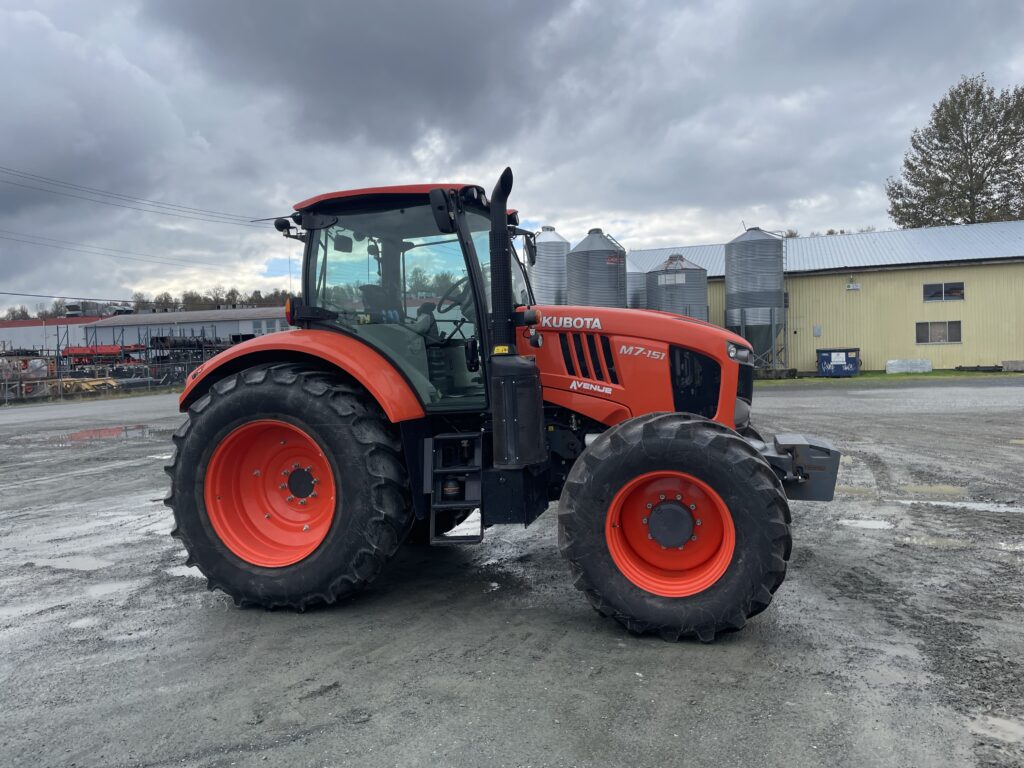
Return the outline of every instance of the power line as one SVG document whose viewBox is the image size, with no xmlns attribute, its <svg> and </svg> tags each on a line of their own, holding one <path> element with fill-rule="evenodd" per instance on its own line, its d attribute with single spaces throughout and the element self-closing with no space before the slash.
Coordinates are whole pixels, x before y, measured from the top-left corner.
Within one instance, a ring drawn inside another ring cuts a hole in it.
<svg viewBox="0 0 1024 768">
<path fill-rule="evenodd" d="M 136 301 L 130 298 L 120 298 L 116 299 L 60 295 L 54 295 L 31 293 L 0 291 L 0 296 L 7 296 L 29 298 L 57 299 L 105 304 L 118 304 L 123 305 L 127 304 L 155 306 L 164 303 L 151 300 Z M 212 301 L 205 301 L 201 303 L 186 303 L 179 301 L 173 301 L 171 305 L 183 308 L 214 309 L 220 304 Z M 266 308 L 266 304 L 255 308 Z"/>
<path fill-rule="evenodd" d="M 51 248 L 58 250 L 77 252 L 95 256 L 105 256 L 111 258 L 121 259 L 167 266 L 180 266 L 203 269 L 223 269 L 214 265 L 203 264 L 162 259 L 160 257 L 146 258 L 102 252 L 26 239 L 21 239 L 0 234 L 0 239 L 27 244 Z"/>
<path fill-rule="evenodd" d="M 0 229 L 0 234 L 4 234 L 36 240 L 40 240 L 72 246 L 135 256 L 153 259 L 166 260 L 171 262 L 180 263 L 191 266 L 211 266 L 202 262 L 193 262 L 187 259 L 177 259 L 132 251 L 101 246 L 97 246 L 58 239 L 46 236 Z"/>
<path fill-rule="evenodd" d="M 102 200 L 66 192 L 21 183 L 5 179 L 0 179 L 0 183 L 44 192 L 52 194 L 84 200 L 105 205 L 178 218 L 252 228 L 257 228 L 267 230 L 271 226 L 231 220 L 196 216 L 185 214 L 139 207 L 111 201 Z"/>
<path fill-rule="evenodd" d="M 105 196 L 113 197 L 131 202 L 148 204 L 154 206 L 170 208 L 188 212 L 214 215 L 250 222 L 254 217 L 246 216 L 170 203 L 112 192 L 96 188 L 64 181 L 0 165 L 0 172 L 35 181 Z"/>
</svg>

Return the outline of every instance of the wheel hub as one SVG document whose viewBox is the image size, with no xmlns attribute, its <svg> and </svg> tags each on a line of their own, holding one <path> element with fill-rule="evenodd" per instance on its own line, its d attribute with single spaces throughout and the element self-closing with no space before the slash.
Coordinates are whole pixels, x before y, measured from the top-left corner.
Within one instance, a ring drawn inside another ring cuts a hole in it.
<svg viewBox="0 0 1024 768">
<path fill-rule="evenodd" d="M 315 486 L 315 479 L 309 470 L 304 468 L 300 468 L 293 471 L 289 474 L 287 484 L 289 492 L 292 496 L 302 499 L 307 498 L 313 493 Z"/>
<path fill-rule="evenodd" d="M 692 538 L 694 530 L 694 519 L 689 510 L 680 503 L 673 501 L 666 501 L 658 503 L 649 514 L 649 530 L 654 541 L 666 548 L 680 548 Z"/>
</svg>

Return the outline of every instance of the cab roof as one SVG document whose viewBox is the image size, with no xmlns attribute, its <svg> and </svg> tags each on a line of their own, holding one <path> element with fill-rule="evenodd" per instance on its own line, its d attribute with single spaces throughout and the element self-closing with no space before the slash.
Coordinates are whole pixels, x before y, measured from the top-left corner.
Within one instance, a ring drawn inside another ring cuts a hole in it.
<svg viewBox="0 0 1024 768">
<path fill-rule="evenodd" d="M 463 188 L 477 186 L 464 183 L 444 183 L 406 185 L 364 188 L 326 193 L 298 202 L 293 206 L 296 211 L 304 210 L 325 202 L 366 196 L 389 195 L 428 195 L 431 189 L 440 188 L 462 190 Z"/>
</svg>

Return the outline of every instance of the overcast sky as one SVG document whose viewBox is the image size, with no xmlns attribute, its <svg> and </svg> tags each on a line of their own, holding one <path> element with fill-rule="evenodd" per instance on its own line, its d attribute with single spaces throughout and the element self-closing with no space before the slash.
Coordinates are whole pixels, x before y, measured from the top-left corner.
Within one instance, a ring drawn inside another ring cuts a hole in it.
<svg viewBox="0 0 1024 768">
<path fill-rule="evenodd" d="M 517 172 L 512 202 L 533 225 L 552 224 L 574 242 L 593 226 L 605 227 L 628 248 L 726 241 L 740 232 L 741 221 L 771 229 L 890 228 L 882 183 L 898 170 L 912 128 L 926 124 L 931 106 L 962 74 L 984 72 L 997 88 L 1024 82 L 1024 4 L 1019 0 L 880 2 L 861 0 L 665 2 L 417 2 L 292 2 L 177 0 L 80 2 L 0 0 L 0 167 L 126 195 L 255 218 L 286 213 L 293 202 L 327 190 L 396 183 L 465 180 L 490 188 L 505 164 Z M 42 236 L 177 262 L 164 265 L 81 253 L 0 239 L 0 290 L 111 298 L 224 284 L 246 289 L 288 287 L 287 260 L 297 249 L 271 230 L 158 215 L 81 200 L 89 193 L 0 172 L 0 237 Z M 28 186 L 64 190 L 60 197 Z M 0 308 L 20 300 L 0 296 Z"/>
</svg>

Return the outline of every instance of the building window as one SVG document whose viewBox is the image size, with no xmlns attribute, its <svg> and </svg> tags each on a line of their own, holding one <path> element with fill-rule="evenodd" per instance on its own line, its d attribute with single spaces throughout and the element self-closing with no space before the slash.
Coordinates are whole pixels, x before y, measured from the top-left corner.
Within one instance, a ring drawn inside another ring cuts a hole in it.
<svg viewBox="0 0 1024 768">
<path fill-rule="evenodd" d="M 254 335 L 263 335 L 263 320 L 254 320 L 252 323 Z"/>
<path fill-rule="evenodd" d="M 916 343 L 920 344 L 943 343 L 961 343 L 961 321 L 939 321 L 937 322 L 916 322 Z"/>
<path fill-rule="evenodd" d="M 951 301 L 964 300 L 965 297 L 964 282 L 951 282 L 945 283 L 923 284 L 923 300 L 926 302 L 937 301 Z"/>
</svg>

